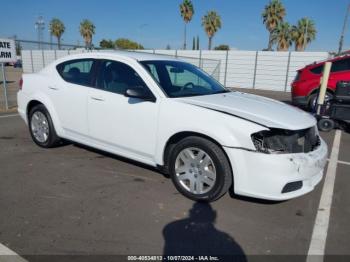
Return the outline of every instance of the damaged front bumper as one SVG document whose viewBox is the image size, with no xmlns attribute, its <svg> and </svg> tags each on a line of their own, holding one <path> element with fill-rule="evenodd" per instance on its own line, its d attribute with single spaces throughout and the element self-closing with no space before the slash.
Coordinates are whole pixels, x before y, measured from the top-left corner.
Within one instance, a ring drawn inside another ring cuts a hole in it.
<svg viewBox="0 0 350 262">
<path fill-rule="evenodd" d="M 270 200 L 285 200 L 297 197 L 305 194 L 313 190 L 316 185 L 322 180 L 323 172 L 327 159 L 328 151 L 326 143 L 320 137 L 320 145 L 314 150 L 307 153 L 279 154 L 268 154 L 236 148 L 223 147 L 225 150 L 231 162 L 234 179 L 234 190 L 236 194 Z"/>
</svg>

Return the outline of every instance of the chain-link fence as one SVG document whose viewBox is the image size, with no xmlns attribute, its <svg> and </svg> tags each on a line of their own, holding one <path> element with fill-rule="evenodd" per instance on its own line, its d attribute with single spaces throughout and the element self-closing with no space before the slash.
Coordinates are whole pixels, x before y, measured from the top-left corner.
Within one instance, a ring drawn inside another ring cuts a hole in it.
<svg viewBox="0 0 350 262">
<path fill-rule="evenodd" d="M 132 52 L 150 53 L 163 55 L 164 56 L 168 56 L 172 58 L 176 58 L 194 65 L 200 68 L 210 75 L 215 79 L 220 82 L 220 77 L 221 61 L 217 59 L 212 59 L 200 57 L 194 57 L 190 55 L 186 56 L 185 54 L 178 54 L 181 53 L 176 50 L 133 50 Z"/>
<path fill-rule="evenodd" d="M 77 49 L 55 50 L 22 50 L 21 54 L 21 58 L 23 62 L 23 73 L 32 73 L 37 72 L 43 68 L 50 63 L 57 59 L 68 55 L 82 53 L 88 51 L 83 48 L 75 48 Z M 181 56 L 169 54 L 162 54 L 173 58 L 175 57 L 187 62 L 195 65 L 199 67 L 205 71 L 214 78 L 219 81 L 220 77 L 221 61 L 216 59 L 201 58 L 197 58 L 188 56 Z M 93 50 L 99 52 L 107 50 Z M 135 52 L 134 50 L 129 52 Z"/>
<path fill-rule="evenodd" d="M 59 45 L 57 43 L 47 42 L 43 42 L 15 39 L 18 62 L 14 64 L 7 63 L 5 69 L 7 92 L 7 103 L 10 110 L 15 110 L 17 103 L 16 95 L 19 88 L 19 83 L 22 73 L 34 73 L 39 71 L 47 65 L 57 59 L 68 55 L 81 53 L 91 51 L 84 48 L 84 47 L 78 44 L 67 44 L 63 43 Z M 221 61 L 217 59 L 212 59 L 201 57 L 192 57 L 191 55 L 187 56 L 184 54 L 179 54 L 177 50 L 176 53 L 165 54 L 163 51 L 163 55 L 167 55 L 170 57 L 176 57 L 182 60 L 195 65 L 201 68 L 217 80 L 220 81 L 220 77 Z M 1 89 L 0 96 L 0 110 L 4 110 L 6 107 L 2 77 L 0 75 L 0 85 Z M 156 54 L 162 54 L 161 50 L 160 52 L 149 50 L 143 50 L 143 52 L 152 52 Z M 95 51 L 106 51 L 101 49 L 100 49 Z"/>
<path fill-rule="evenodd" d="M 7 102 L 5 98 L 5 94 L 3 78 L 2 72 L 0 72 L 0 112 L 5 110 L 6 106 L 9 110 L 15 110 L 17 106 L 17 100 L 16 95 L 19 88 L 19 81 L 23 72 L 23 53 L 26 50 L 31 50 L 34 52 L 41 53 L 49 51 L 56 52 L 62 52 L 64 53 L 71 50 L 75 50 L 84 49 L 84 47 L 78 44 L 69 44 L 63 43 L 59 44 L 51 42 L 40 42 L 36 41 L 24 40 L 15 39 L 17 59 L 17 63 L 5 63 L 4 66 L 5 72 L 6 84 Z M 34 61 L 24 61 L 27 63 L 30 63 Z"/>
<path fill-rule="evenodd" d="M 16 95 L 19 88 L 19 87 L 18 83 L 22 73 L 22 68 L 16 68 L 12 66 L 8 65 L 4 66 L 5 71 L 6 85 L 6 91 L 7 101 L 6 103 L 5 94 L 5 89 L 4 85 L 3 76 L 0 67 L 0 112 L 4 111 L 7 109 L 6 108 L 10 110 L 15 110 L 17 103 Z"/>
<path fill-rule="evenodd" d="M 329 58 L 329 52 L 280 52 L 258 51 L 244 51 L 236 50 L 226 51 L 194 50 L 137 50 L 137 52 L 143 52 L 166 55 L 184 60 L 201 68 L 225 86 L 229 88 L 244 88 L 268 90 L 281 91 L 290 91 L 290 85 L 294 78 L 297 70 L 308 64 Z M 68 55 L 90 51 L 77 44 L 61 44 L 60 47 L 57 43 L 20 40 L 16 40 L 16 46 L 19 63 L 6 67 L 6 74 L 9 82 L 8 86 L 9 106 L 13 108 L 16 104 L 16 100 L 15 96 L 18 89 L 18 84 L 21 74 L 21 69 L 25 73 L 30 73 L 37 72 L 50 63 L 59 58 Z M 3 92 L 0 92 L 0 108 L 4 108 L 4 101 Z"/>
<path fill-rule="evenodd" d="M 83 48 L 85 47 L 79 44 L 80 43 L 75 44 L 71 44 L 61 43 L 59 44 L 55 42 L 49 41 L 51 42 L 42 42 L 27 40 L 21 40 L 17 39 L 15 40 L 16 44 L 16 50 L 18 55 L 20 55 L 22 49 L 23 50 L 74 50 L 78 48 Z"/>
</svg>

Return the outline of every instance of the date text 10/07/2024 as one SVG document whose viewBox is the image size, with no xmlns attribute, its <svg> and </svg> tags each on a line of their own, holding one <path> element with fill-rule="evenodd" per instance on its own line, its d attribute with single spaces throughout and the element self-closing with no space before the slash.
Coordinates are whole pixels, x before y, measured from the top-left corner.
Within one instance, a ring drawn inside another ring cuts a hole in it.
<svg viewBox="0 0 350 262">
<path fill-rule="evenodd" d="M 129 261 L 220 261 L 220 258 L 216 256 L 170 256 L 166 255 L 168 256 L 128 256 L 127 259 Z"/>
</svg>

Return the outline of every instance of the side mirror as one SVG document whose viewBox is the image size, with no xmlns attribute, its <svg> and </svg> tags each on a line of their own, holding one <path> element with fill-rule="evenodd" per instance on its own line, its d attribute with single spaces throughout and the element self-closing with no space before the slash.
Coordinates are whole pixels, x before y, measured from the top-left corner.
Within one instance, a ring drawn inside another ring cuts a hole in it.
<svg viewBox="0 0 350 262">
<path fill-rule="evenodd" d="M 146 101 L 155 102 L 156 100 L 156 99 L 152 93 L 147 90 L 144 89 L 146 88 L 140 87 L 132 87 L 134 88 L 129 88 L 126 90 L 124 95 L 127 97 L 140 99 Z"/>
</svg>

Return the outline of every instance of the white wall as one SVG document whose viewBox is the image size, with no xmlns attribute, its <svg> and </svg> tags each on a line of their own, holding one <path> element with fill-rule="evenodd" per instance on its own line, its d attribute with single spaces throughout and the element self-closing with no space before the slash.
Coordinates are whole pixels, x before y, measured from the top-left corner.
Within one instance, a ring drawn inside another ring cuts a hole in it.
<svg viewBox="0 0 350 262">
<path fill-rule="evenodd" d="M 205 50 L 201 51 L 191 50 L 141 50 L 145 52 L 175 56 L 202 68 L 207 72 L 212 75 L 223 84 L 229 87 L 251 88 L 281 91 L 290 91 L 290 85 L 296 75 L 296 71 L 308 64 L 321 60 L 327 59 L 330 55 L 326 52 L 280 52 L 258 51 L 239 51 L 235 50 L 229 51 L 211 51 Z M 59 57 L 65 56 L 71 54 L 84 52 L 84 50 L 56 50 L 22 50 L 23 70 L 25 73 L 36 72 Z"/>
</svg>

